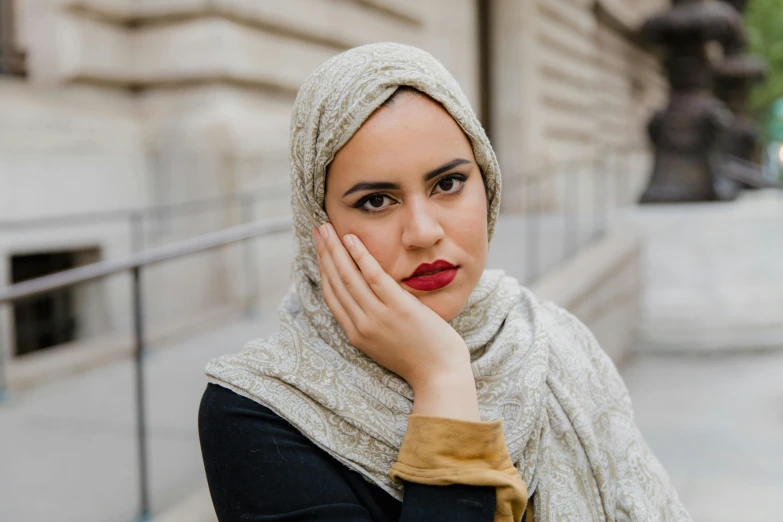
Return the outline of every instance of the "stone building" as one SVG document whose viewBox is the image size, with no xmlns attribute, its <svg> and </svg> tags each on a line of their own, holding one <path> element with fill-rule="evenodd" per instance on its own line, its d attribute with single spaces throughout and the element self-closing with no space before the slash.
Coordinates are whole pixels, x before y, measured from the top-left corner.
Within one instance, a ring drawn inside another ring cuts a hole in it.
<svg viewBox="0 0 783 522">
<path fill-rule="evenodd" d="M 629 178 L 647 170 L 644 127 L 652 109 L 664 103 L 665 86 L 656 58 L 638 46 L 633 32 L 647 14 L 666 5 L 659 0 L 0 0 L 0 222 L 143 207 L 236 193 L 263 194 L 250 205 L 250 215 L 255 219 L 287 213 L 287 148 L 289 112 L 298 87 L 317 65 L 345 48 L 376 41 L 398 41 L 422 47 L 440 59 L 458 79 L 480 115 L 496 147 L 507 187 L 504 212 L 524 211 L 524 178 L 534 172 L 545 177 L 566 162 L 589 165 L 610 147 L 633 147 L 642 159 L 626 169 Z M 194 215 L 160 213 L 144 222 L 141 241 L 126 218 L 74 223 L 50 223 L 30 228 L 0 228 L 0 286 L 33 274 L 126 254 L 132 249 L 162 243 L 237 223 L 249 216 L 230 206 Z M 162 332 L 219 317 L 247 295 L 247 285 L 233 275 L 244 257 L 240 249 L 228 249 L 150 269 L 145 275 L 152 324 Z M 129 290 L 125 278 L 113 278 L 100 285 L 93 283 L 64 296 L 66 331 L 59 341 L 121 333 L 128 323 Z M 254 263 L 261 268 L 255 293 L 269 297 L 263 306 L 272 306 L 285 288 L 290 238 L 284 235 L 255 242 Z M 20 325 L 6 309 L 0 324 L 6 350 L 19 352 Z M 557 195 L 550 190 L 548 203 L 557 207 Z"/>
</svg>

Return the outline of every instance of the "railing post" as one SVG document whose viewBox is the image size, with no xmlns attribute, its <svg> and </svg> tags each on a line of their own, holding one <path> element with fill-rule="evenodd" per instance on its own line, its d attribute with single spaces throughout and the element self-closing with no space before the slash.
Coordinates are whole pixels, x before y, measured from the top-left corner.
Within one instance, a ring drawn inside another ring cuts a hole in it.
<svg viewBox="0 0 783 522">
<path fill-rule="evenodd" d="M 141 211 L 137 210 L 130 213 L 129 218 L 130 247 L 131 253 L 136 253 L 142 251 L 144 248 L 144 217 Z"/>
<path fill-rule="evenodd" d="M 254 318 L 258 316 L 258 310 L 257 301 L 259 297 L 258 292 L 258 280 L 257 276 L 258 272 L 257 262 L 253 244 L 250 239 L 242 240 L 243 256 L 243 261 L 245 272 L 245 283 L 246 287 L 245 296 L 245 313 L 248 318 Z M 242 223 L 246 224 L 252 222 L 254 217 L 253 207 L 254 199 L 250 196 L 242 196 L 241 203 Z"/>
<path fill-rule="evenodd" d="M 629 164 L 630 156 L 623 154 L 622 157 L 623 161 L 619 162 L 619 155 L 617 160 L 618 168 L 618 172 L 620 184 L 618 190 L 621 194 L 621 200 L 620 207 L 623 208 L 627 206 L 632 206 L 633 200 L 630 198 L 631 194 L 631 185 Z"/>
<path fill-rule="evenodd" d="M 151 511 L 149 489 L 149 480 L 147 436 L 145 408 L 144 355 L 144 335 L 143 312 L 143 302 L 140 267 L 136 266 L 132 271 L 134 328 L 135 347 L 134 355 L 136 398 L 136 417 L 140 502 L 139 521 L 151 521 Z"/>
<path fill-rule="evenodd" d="M 578 249 L 580 217 L 579 213 L 580 207 L 579 203 L 580 165 L 576 163 L 576 169 L 574 172 L 573 179 L 568 180 L 568 171 L 565 170 L 564 175 L 567 180 L 565 184 L 566 188 L 564 212 L 566 216 L 564 230 L 564 259 L 568 258 Z M 569 167 L 565 166 L 562 168 L 566 169 Z"/>
<path fill-rule="evenodd" d="M 530 196 L 529 202 L 532 204 L 526 205 L 526 211 L 528 215 L 527 259 L 526 276 L 527 284 L 532 283 L 539 276 L 540 258 L 540 243 L 541 211 L 540 213 L 541 202 L 539 180 L 539 176 L 534 176 L 524 179 L 529 188 L 526 193 Z M 535 191 L 531 190 L 533 186 L 537 187 Z"/>
<path fill-rule="evenodd" d="M 571 191 L 568 185 L 569 181 L 566 167 L 562 165 L 557 168 L 557 174 L 560 178 L 560 193 L 558 196 L 559 203 L 561 207 L 562 217 L 562 252 L 561 261 L 567 259 L 569 255 L 569 240 L 571 235 L 570 228 L 570 203 L 568 197 Z"/>
<path fill-rule="evenodd" d="M 606 210 L 606 183 L 601 181 L 605 180 L 605 173 L 608 169 L 611 157 L 607 152 L 607 157 L 597 156 L 593 164 L 593 184 L 594 192 L 593 211 L 595 215 L 595 229 L 591 239 L 596 239 L 602 236 L 606 230 L 608 218 L 608 213 Z"/>
<path fill-rule="evenodd" d="M 4 326 L 5 315 L 4 312 L 6 308 L 4 304 L 0 304 L 0 404 L 6 402 L 9 398 L 7 371 L 7 347 L 5 341 L 3 325 Z"/>
</svg>

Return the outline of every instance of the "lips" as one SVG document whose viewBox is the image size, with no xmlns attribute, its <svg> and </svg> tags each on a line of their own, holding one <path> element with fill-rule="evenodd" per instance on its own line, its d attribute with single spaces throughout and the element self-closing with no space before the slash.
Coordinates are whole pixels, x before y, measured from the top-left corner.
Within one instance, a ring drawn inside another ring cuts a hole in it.
<svg viewBox="0 0 783 522">
<path fill-rule="evenodd" d="M 403 283 L 417 290 L 428 291 L 436 290 L 445 287 L 453 281 L 457 274 L 459 267 L 443 260 L 438 260 L 432 263 L 426 263 L 419 265 L 412 275 L 406 279 L 403 279 Z"/>
</svg>

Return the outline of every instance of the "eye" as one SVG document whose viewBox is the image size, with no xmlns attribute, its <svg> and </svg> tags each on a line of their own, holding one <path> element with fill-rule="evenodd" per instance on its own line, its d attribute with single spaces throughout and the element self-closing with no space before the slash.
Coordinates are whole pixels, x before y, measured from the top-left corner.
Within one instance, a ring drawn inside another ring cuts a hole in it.
<svg viewBox="0 0 783 522">
<path fill-rule="evenodd" d="M 355 204 L 355 208 L 359 209 L 366 212 L 376 212 L 381 211 L 392 205 L 390 204 L 384 204 L 388 201 L 393 203 L 394 201 L 391 197 L 381 194 L 371 194 L 362 198 Z"/>
<path fill-rule="evenodd" d="M 466 180 L 465 176 L 458 174 L 453 174 L 443 178 L 436 183 L 433 193 L 446 194 L 455 194 L 461 191 Z"/>
</svg>

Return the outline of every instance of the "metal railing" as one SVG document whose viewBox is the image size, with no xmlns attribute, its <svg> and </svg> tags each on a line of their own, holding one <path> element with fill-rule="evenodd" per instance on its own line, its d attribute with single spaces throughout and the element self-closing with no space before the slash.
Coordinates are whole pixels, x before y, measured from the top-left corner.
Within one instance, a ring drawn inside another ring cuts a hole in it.
<svg viewBox="0 0 783 522">
<path fill-rule="evenodd" d="M 635 204 L 649 174 L 650 154 L 644 145 L 633 144 L 620 147 L 607 148 L 597 154 L 542 166 L 526 171 L 504 183 L 504 215 L 508 218 L 515 215 L 522 216 L 520 233 L 524 243 L 524 271 L 523 282 L 529 284 L 555 265 L 567 260 L 589 243 L 604 236 L 611 212 Z"/>
<path fill-rule="evenodd" d="M 52 234 L 50 230 L 68 230 L 72 232 L 83 229 L 93 241 L 99 241 L 102 245 L 111 238 L 115 243 L 127 237 L 127 252 L 132 253 L 163 244 L 195 236 L 232 225 L 256 221 L 269 213 L 263 204 L 267 202 L 277 203 L 291 192 L 287 184 L 282 183 L 262 189 L 171 203 L 57 215 L 23 219 L 0 221 L 0 241 L 4 235 L 45 232 L 46 238 L 41 241 L 51 241 Z M 244 244 L 242 269 L 245 273 L 246 312 L 250 317 L 259 311 L 253 305 L 258 283 L 254 268 L 256 254 L 254 249 Z M 48 319 L 44 321 L 49 329 L 56 331 L 67 326 L 58 319 Z M 47 296 L 39 302 L 28 300 L 26 307 L 47 307 Z M 45 335 L 39 327 L 28 336 L 28 340 Z M 17 324 L 10 329 L 16 333 L 16 339 L 20 342 L 21 325 Z M 40 250 L 46 250 L 46 244 L 39 241 Z M 207 220 L 194 218 L 207 213 Z M 112 227 L 110 236 L 106 230 L 107 226 Z M 34 235 L 24 240 L 29 243 Z M 95 231 L 94 226 L 102 227 Z"/>
<path fill-rule="evenodd" d="M 13 303 L 55 290 L 72 286 L 90 281 L 102 279 L 115 274 L 131 272 L 132 278 L 132 295 L 135 386 L 136 398 L 136 433 L 140 499 L 139 520 L 149 520 L 151 516 L 150 486 L 147 445 L 147 430 L 145 408 L 145 384 L 143 359 L 145 351 L 145 328 L 142 311 L 143 293 L 141 282 L 142 269 L 148 266 L 240 242 L 245 243 L 254 238 L 289 231 L 293 225 L 289 217 L 245 224 L 143 251 L 122 259 L 104 261 L 0 288 L 0 307 L 8 303 Z M 7 392 L 7 382 L 5 358 L 5 351 L 0 347 L 0 395 Z"/>
</svg>

